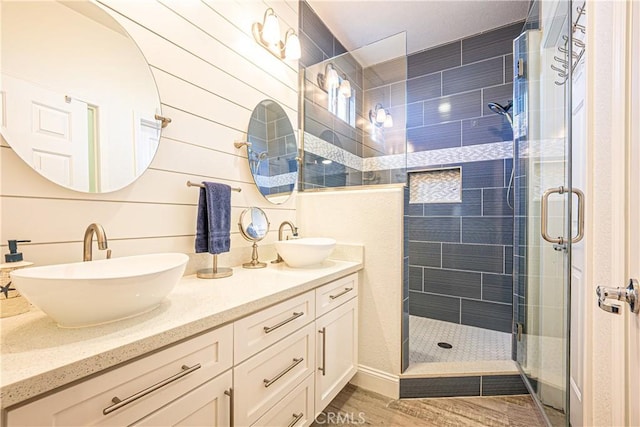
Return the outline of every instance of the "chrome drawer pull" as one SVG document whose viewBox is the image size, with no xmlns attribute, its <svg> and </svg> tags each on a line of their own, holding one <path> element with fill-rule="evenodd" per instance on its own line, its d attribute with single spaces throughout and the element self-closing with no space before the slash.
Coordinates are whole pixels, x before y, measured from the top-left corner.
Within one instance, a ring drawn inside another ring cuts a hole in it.
<svg viewBox="0 0 640 427">
<path fill-rule="evenodd" d="M 345 288 L 344 291 L 343 291 L 336 295 L 331 295 L 328 297 L 332 300 L 333 300 L 340 297 L 341 296 L 353 290 L 353 288 Z"/>
<path fill-rule="evenodd" d="M 229 397 L 230 414 L 229 417 L 229 425 L 230 427 L 234 427 L 235 426 L 234 415 L 234 392 L 233 388 L 228 389 L 230 390 L 225 390 L 223 393 Z"/>
<path fill-rule="evenodd" d="M 271 380 L 267 379 L 263 380 L 265 388 L 270 386 L 283 376 L 294 368 L 304 360 L 304 358 L 300 357 L 302 358 L 294 358 L 292 364 L 272 379 Z"/>
<path fill-rule="evenodd" d="M 290 318 L 286 319 L 275 325 L 270 327 L 266 327 L 266 326 L 263 328 L 265 333 L 269 333 L 277 329 L 294 320 L 303 315 L 304 315 L 304 312 L 294 312 L 292 316 Z"/>
<path fill-rule="evenodd" d="M 103 414 L 107 415 L 155 391 L 201 368 L 201 364 L 197 364 L 189 368 L 186 364 L 182 366 L 182 371 L 151 386 L 122 400 L 116 396 L 112 398 L 113 405 L 103 409 Z"/>
<path fill-rule="evenodd" d="M 318 330 L 318 333 L 322 334 L 322 367 L 319 367 L 318 370 L 321 371 L 323 376 L 327 375 L 326 374 L 326 327 L 324 327 L 320 330 Z"/>
<path fill-rule="evenodd" d="M 292 415 L 294 418 L 292 422 L 287 426 L 289 427 L 293 427 L 304 415 L 304 413 L 302 412 L 298 414 L 292 414 Z"/>
</svg>

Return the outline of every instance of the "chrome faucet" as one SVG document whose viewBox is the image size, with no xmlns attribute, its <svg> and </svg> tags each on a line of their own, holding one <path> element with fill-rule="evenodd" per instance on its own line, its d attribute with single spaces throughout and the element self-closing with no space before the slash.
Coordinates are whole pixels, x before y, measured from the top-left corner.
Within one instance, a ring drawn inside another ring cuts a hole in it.
<svg viewBox="0 0 640 427">
<path fill-rule="evenodd" d="M 289 226 L 292 232 L 292 236 L 295 237 L 293 238 L 298 237 L 298 228 L 290 221 L 283 221 L 280 225 L 278 231 L 278 241 L 279 241 L 283 240 L 284 230 L 286 226 Z M 272 263 L 279 263 L 284 261 L 280 255 L 281 254 L 277 254 L 277 258 L 274 260 L 270 262 Z"/>
<path fill-rule="evenodd" d="M 92 248 L 93 236 L 95 233 L 97 241 L 99 250 L 107 250 L 107 259 L 111 258 L 111 249 L 108 249 L 107 237 L 103 227 L 99 224 L 95 223 L 91 223 L 87 228 L 85 232 L 84 238 L 83 253 L 83 261 L 92 261 Z"/>
</svg>

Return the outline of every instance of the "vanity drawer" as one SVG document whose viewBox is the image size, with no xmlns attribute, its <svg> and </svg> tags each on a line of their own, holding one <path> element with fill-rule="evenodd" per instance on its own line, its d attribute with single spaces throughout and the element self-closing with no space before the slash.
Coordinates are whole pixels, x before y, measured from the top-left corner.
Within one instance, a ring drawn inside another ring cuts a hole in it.
<svg viewBox="0 0 640 427">
<path fill-rule="evenodd" d="M 285 301 L 239 320 L 234 323 L 234 362 L 237 364 L 276 342 L 315 319 L 314 290 Z"/>
<path fill-rule="evenodd" d="M 314 372 L 315 364 L 315 330 L 313 322 L 234 368 L 235 425 L 250 425 L 256 422 L 263 414 L 297 386 L 304 379 Z"/>
<path fill-rule="evenodd" d="M 274 426 L 281 427 L 301 427 L 311 425 L 314 419 L 314 376 L 310 375 L 300 384 L 265 414 L 253 425 L 255 427 Z"/>
<path fill-rule="evenodd" d="M 49 425 L 79 426 L 98 425 L 128 425 L 144 417 L 232 367 L 232 346 L 233 332 L 232 325 L 227 325 L 122 366 L 7 412 L 8 426 Z M 114 398 L 121 401 L 119 406 L 114 406 Z"/>
<path fill-rule="evenodd" d="M 322 286 L 316 289 L 316 316 L 319 317 L 354 297 L 358 294 L 358 274 L 355 273 Z"/>
</svg>

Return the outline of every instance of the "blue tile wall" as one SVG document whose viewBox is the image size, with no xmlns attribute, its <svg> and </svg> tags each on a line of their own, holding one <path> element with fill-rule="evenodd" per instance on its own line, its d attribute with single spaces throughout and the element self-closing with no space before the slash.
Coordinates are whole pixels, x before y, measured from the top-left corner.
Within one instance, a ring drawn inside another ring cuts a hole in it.
<svg viewBox="0 0 640 427">
<path fill-rule="evenodd" d="M 410 289 L 410 314 L 501 331 L 510 332 L 513 314 L 514 289 L 512 280 L 514 226 L 519 226 L 521 234 L 527 232 L 521 221 L 514 221 L 514 212 L 507 202 L 507 194 L 513 162 L 509 158 L 447 165 L 426 165 L 413 168 L 460 166 L 462 170 L 462 202 L 441 204 L 410 204 L 406 211 L 408 216 Z M 414 152 L 512 141 L 513 133 L 507 119 L 492 112 L 487 106 L 488 101 L 506 105 L 512 98 L 512 40 L 520 34 L 521 22 L 408 56 L 407 107 L 407 140 Z M 508 197 L 522 208 L 522 202 L 512 189 Z M 494 388 L 500 392 L 499 386 L 489 385 Z M 527 184 L 520 180 L 521 187 Z"/>
</svg>

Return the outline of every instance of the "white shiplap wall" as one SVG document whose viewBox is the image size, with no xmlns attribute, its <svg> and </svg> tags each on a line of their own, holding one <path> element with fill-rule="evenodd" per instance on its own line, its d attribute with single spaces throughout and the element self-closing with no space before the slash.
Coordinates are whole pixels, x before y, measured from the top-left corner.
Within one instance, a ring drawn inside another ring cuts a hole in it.
<svg viewBox="0 0 640 427">
<path fill-rule="evenodd" d="M 3 253 L 7 252 L 6 241 L 10 239 L 31 239 L 32 243 L 21 246 L 26 258 L 40 265 L 81 260 L 83 234 L 88 223 L 99 222 L 105 227 L 114 256 L 173 251 L 193 254 L 198 188 L 186 188 L 186 181 L 216 181 L 242 188 L 242 193 L 232 193 L 232 252 L 221 256 L 221 265 L 235 265 L 248 259 L 250 244 L 241 237 L 236 226 L 241 211 L 248 206 L 258 206 L 265 211 L 271 223 L 271 232 L 259 245 L 271 244 L 277 237 L 277 226 L 284 220 L 296 220 L 295 196 L 283 205 L 270 204 L 256 191 L 247 163 L 245 149 L 236 150 L 232 142 L 246 140 L 246 131 L 253 107 L 264 98 L 274 99 L 282 105 L 294 126 L 298 125 L 298 63 L 280 61 L 254 42 L 251 32 L 252 22 L 261 21 L 266 8 L 273 7 L 280 20 L 283 37 L 285 29 L 298 26 L 298 1 L 222 0 L 102 0 L 101 4 L 129 33 L 139 46 L 149 63 L 157 84 L 162 106 L 162 114 L 173 120 L 164 130 L 158 151 L 149 169 L 133 184 L 119 191 L 105 194 L 87 194 L 68 190 L 51 183 L 29 168 L 3 140 L 0 149 L 0 238 Z M 188 271 L 210 264 L 210 256 L 202 255 L 193 256 Z M 95 259 L 105 256 L 94 249 Z"/>
</svg>

